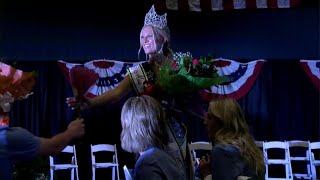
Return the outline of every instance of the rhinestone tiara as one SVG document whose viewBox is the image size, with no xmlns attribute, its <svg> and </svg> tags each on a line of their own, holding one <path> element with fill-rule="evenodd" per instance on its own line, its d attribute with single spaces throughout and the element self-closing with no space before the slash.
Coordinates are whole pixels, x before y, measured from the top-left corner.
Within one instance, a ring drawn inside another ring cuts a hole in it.
<svg viewBox="0 0 320 180">
<path fill-rule="evenodd" d="M 167 13 L 166 13 L 163 15 L 158 15 L 155 10 L 154 6 L 153 4 L 149 11 L 145 16 L 144 25 L 149 25 L 157 27 L 161 29 L 165 27 L 166 25 L 167 27 L 167 18 L 166 20 Z"/>
</svg>

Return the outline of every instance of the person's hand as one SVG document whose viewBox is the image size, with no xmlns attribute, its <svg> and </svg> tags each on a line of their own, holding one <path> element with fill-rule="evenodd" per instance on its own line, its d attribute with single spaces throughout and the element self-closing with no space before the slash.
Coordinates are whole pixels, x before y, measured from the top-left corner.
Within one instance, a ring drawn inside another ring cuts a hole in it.
<svg viewBox="0 0 320 180">
<path fill-rule="evenodd" d="M 206 159 L 204 155 L 200 160 L 199 167 L 200 172 L 202 176 L 202 177 L 206 177 L 207 175 L 211 174 L 210 163 L 210 159 L 209 157 L 207 158 Z"/>
<path fill-rule="evenodd" d="M 79 138 L 83 136 L 85 132 L 85 128 L 84 130 L 85 124 L 83 123 L 84 119 L 77 119 L 69 123 L 67 131 L 75 138 Z"/>
<path fill-rule="evenodd" d="M 84 96 L 82 96 L 78 98 L 72 97 L 70 97 L 66 98 L 66 102 L 68 106 L 72 108 L 72 110 L 76 109 L 78 106 L 82 110 L 90 108 L 91 104 L 91 102 L 89 98 Z"/>
</svg>

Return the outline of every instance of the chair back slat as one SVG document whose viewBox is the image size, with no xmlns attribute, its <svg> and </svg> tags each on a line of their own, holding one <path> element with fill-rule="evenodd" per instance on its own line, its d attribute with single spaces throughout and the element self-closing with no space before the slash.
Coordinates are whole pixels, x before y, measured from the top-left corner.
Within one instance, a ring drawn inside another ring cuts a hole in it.
<svg viewBox="0 0 320 180">
<path fill-rule="evenodd" d="M 99 144 L 95 145 L 92 145 L 91 149 L 93 153 L 94 152 L 100 152 L 102 151 L 115 152 L 115 145 L 107 144 Z"/>
<path fill-rule="evenodd" d="M 69 153 L 74 153 L 75 151 L 74 150 L 74 146 L 67 146 L 60 152 Z"/>
</svg>

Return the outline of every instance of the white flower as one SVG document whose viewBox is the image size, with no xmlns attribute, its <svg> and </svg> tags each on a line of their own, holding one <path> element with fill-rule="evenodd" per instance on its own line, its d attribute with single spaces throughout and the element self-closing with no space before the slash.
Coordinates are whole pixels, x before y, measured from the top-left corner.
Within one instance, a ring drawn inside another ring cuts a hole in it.
<svg viewBox="0 0 320 180">
<path fill-rule="evenodd" d="M 186 57 L 186 56 L 191 58 L 192 59 L 193 58 L 191 53 L 189 52 L 184 52 L 186 53 L 182 52 L 177 52 L 175 53 L 174 54 L 174 60 L 178 60 L 182 57 Z"/>
</svg>

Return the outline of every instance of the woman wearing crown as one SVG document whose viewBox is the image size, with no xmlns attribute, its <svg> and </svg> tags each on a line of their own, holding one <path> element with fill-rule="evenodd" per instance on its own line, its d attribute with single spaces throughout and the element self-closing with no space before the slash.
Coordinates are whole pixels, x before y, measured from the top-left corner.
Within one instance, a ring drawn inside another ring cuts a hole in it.
<svg viewBox="0 0 320 180">
<path fill-rule="evenodd" d="M 160 66 L 164 64 L 170 64 L 173 59 L 173 51 L 169 48 L 170 42 L 170 31 L 167 25 L 166 13 L 162 15 L 158 15 L 155 10 L 154 5 L 145 16 L 144 25 L 141 30 L 140 35 L 140 48 L 138 53 L 139 55 L 142 48 L 146 56 L 146 62 L 130 68 L 127 70 L 127 74 L 117 87 L 98 96 L 91 98 L 82 97 L 85 99 L 80 100 L 80 108 L 85 109 L 109 104 L 120 101 L 124 97 L 131 92 L 135 91 L 137 95 L 142 95 L 144 94 L 152 96 L 164 105 L 173 103 L 164 100 L 164 92 L 156 82 L 159 76 L 160 70 Z M 184 159 L 186 155 L 186 129 L 184 125 L 173 118 L 168 118 L 170 123 L 168 123 L 168 129 L 171 142 L 169 146 L 177 152 L 175 157 L 180 163 L 181 168 L 185 169 L 186 163 L 185 165 Z M 73 96 L 66 99 L 68 106 L 75 108 L 79 103 Z"/>
<path fill-rule="evenodd" d="M 147 93 L 152 93 L 150 86 L 155 84 L 159 70 L 159 65 L 166 61 L 170 61 L 173 57 L 173 51 L 169 48 L 170 38 L 170 32 L 167 23 L 166 14 L 162 15 L 158 15 L 155 10 L 153 5 L 147 14 L 146 14 L 145 18 L 144 25 L 141 30 L 140 35 L 140 48 L 138 53 L 139 55 L 142 48 L 146 55 L 146 62 L 139 65 L 131 68 L 127 70 L 128 72 L 127 74 L 117 87 L 102 94 L 98 96 L 88 99 L 80 105 L 83 110 L 84 109 L 90 108 L 112 103 L 118 101 L 130 92 L 135 90 L 138 95 Z M 78 102 L 72 97 L 66 99 L 69 106 L 74 107 Z"/>
</svg>

